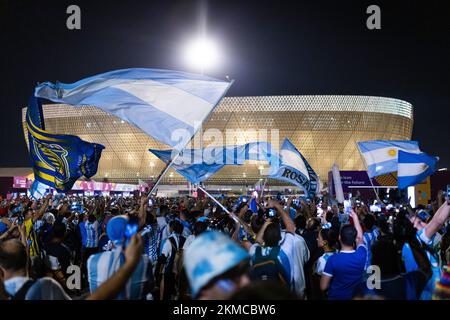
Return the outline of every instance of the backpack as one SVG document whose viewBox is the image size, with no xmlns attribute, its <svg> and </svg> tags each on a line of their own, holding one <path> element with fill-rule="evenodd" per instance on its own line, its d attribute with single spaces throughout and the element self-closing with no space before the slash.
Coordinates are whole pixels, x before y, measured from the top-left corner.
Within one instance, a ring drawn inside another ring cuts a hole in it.
<svg viewBox="0 0 450 320">
<path fill-rule="evenodd" d="M 268 280 L 279 281 L 287 285 L 289 282 L 285 271 L 278 259 L 278 256 L 280 252 L 280 246 L 272 247 L 269 254 L 264 256 L 262 254 L 262 247 L 258 246 L 256 249 L 253 261 L 253 265 L 250 272 L 250 277 L 254 280 L 261 280 L 266 281 Z"/>
<path fill-rule="evenodd" d="M 171 270 L 175 276 L 176 280 L 181 273 L 182 273 L 183 265 L 183 261 L 182 257 L 183 251 L 183 246 L 185 242 L 186 238 L 182 236 L 179 236 L 179 246 L 177 247 L 175 239 L 173 237 L 169 237 L 169 240 L 172 246 L 172 252 L 169 263 L 168 264 L 168 269 L 166 270 Z"/>
<path fill-rule="evenodd" d="M 23 285 L 16 293 L 15 295 L 10 297 L 11 300 L 24 300 L 26 299 L 26 295 L 31 288 L 36 282 L 36 280 L 32 279 L 31 279 L 26 282 Z"/>
</svg>

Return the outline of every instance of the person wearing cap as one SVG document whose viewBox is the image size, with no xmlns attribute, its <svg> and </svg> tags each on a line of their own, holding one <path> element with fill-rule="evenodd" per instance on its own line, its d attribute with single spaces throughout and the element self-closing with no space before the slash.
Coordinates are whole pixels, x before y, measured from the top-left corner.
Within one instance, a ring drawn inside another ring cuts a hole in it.
<svg viewBox="0 0 450 320">
<path fill-rule="evenodd" d="M 112 245 L 112 250 L 103 252 L 92 255 L 87 261 L 88 277 L 90 292 L 92 293 L 103 283 L 111 277 L 122 266 L 125 261 L 124 257 L 125 243 L 125 232 L 128 221 L 128 217 L 124 215 L 120 215 L 113 218 L 108 222 L 106 231 Z M 139 300 L 144 299 L 148 293 L 150 293 L 154 286 L 152 267 L 148 258 L 142 250 L 142 256 L 136 269 L 128 281 L 124 289 L 117 295 L 116 299 Z"/>
<path fill-rule="evenodd" d="M 184 260 L 184 265 L 191 289 L 192 294 L 192 298 L 199 300 L 224 300 L 228 299 L 242 288 L 251 282 L 248 275 L 250 256 L 247 251 L 240 246 L 223 233 L 216 231 L 206 231 L 197 236 L 186 250 L 184 256 L 189 258 Z"/>
</svg>

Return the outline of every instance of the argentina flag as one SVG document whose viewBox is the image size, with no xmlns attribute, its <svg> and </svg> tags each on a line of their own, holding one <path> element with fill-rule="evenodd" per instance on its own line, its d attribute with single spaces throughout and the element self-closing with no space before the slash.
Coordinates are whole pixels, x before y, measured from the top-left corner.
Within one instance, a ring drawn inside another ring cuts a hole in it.
<svg viewBox="0 0 450 320">
<path fill-rule="evenodd" d="M 439 158 L 430 156 L 424 153 L 411 153 L 400 150 L 398 154 L 398 185 L 399 189 L 404 189 L 410 186 L 413 186 L 422 182 L 429 176 L 435 172 L 438 159 Z"/>
<path fill-rule="evenodd" d="M 93 76 L 71 84 L 45 82 L 37 86 L 35 90 L 35 95 L 55 102 L 64 103 L 76 106 L 92 105 L 100 109 L 134 125 L 153 138 L 172 147 L 181 146 L 183 148 L 200 127 L 203 122 L 221 100 L 232 83 L 201 75 L 169 70 L 156 69 L 134 68 L 113 71 Z"/>
<path fill-rule="evenodd" d="M 399 151 L 403 151 L 411 153 L 420 153 L 418 142 L 416 141 L 373 140 L 373 141 L 356 142 L 363 158 L 367 166 L 368 176 L 371 178 L 388 173 L 397 171 L 398 167 L 398 155 Z"/>
<path fill-rule="evenodd" d="M 29 191 L 31 196 L 32 197 L 36 199 L 41 199 L 47 192 L 47 187 L 45 184 L 41 183 L 37 180 L 34 180 L 33 184 L 31 186 Z"/>
<path fill-rule="evenodd" d="M 70 190 L 77 179 L 83 176 L 90 178 L 96 174 L 101 153 L 104 148 L 102 145 L 88 142 L 81 140 L 78 136 L 54 134 L 44 130 L 45 126 L 40 99 L 32 95 L 27 109 L 26 120 L 26 126 L 28 133 L 30 159 L 33 168 L 35 179 L 32 190 L 33 194 L 37 196 L 42 196 L 42 187 L 38 182 L 62 192 Z"/>
<path fill-rule="evenodd" d="M 307 161 L 303 156 L 290 141 L 288 138 L 285 138 L 280 151 L 280 163 L 277 171 L 268 177 L 285 181 L 295 185 L 302 189 L 309 198 L 314 198 L 320 188 L 320 181 L 317 175 Z"/>
<path fill-rule="evenodd" d="M 277 154 L 271 151 L 272 147 L 270 143 L 264 142 L 253 142 L 237 146 L 229 146 L 209 147 L 202 149 L 187 149 L 183 150 L 179 157 L 172 163 L 172 167 L 180 174 L 192 183 L 198 183 L 206 180 L 226 165 L 242 165 L 246 160 L 265 161 L 270 163 L 277 162 L 273 159 L 278 159 Z M 165 163 L 170 162 L 178 152 L 175 150 L 160 150 L 150 149 L 148 150 Z"/>
</svg>

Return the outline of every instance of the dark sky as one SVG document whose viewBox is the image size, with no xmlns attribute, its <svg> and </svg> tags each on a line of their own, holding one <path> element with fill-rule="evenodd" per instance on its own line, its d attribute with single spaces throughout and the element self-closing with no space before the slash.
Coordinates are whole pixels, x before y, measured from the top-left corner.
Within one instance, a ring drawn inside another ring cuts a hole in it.
<svg viewBox="0 0 450 320">
<path fill-rule="evenodd" d="M 450 167 L 450 102 L 450 8 L 444 1 L 345 1 L 274 1 L 227 0 L 223 1 L 201 1 L 207 6 L 206 17 L 208 35 L 219 40 L 226 56 L 221 67 L 210 75 L 223 78 L 227 74 L 236 81 L 227 95 L 336 94 L 353 94 L 385 96 L 403 99 L 413 104 L 415 120 L 413 138 L 418 140 L 423 151 L 441 158 L 439 167 Z M 180 49 L 184 40 L 197 32 L 200 18 L 199 1 L 182 0 L 148 1 L 63 1 L 38 1 L 0 0 L 0 63 L 1 69 L 0 104 L 1 108 L 0 127 L 0 166 L 29 166 L 21 125 L 21 107 L 25 105 L 36 83 L 46 81 L 59 81 L 69 83 L 91 75 L 116 69 L 132 67 L 167 68 L 189 71 L 180 57 Z M 381 7 L 382 30 L 371 31 L 366 28 L 366 7 L 374 3 Z M 66 8 L 71 4 L 80 5 L 82 30 L 70 32 L 66 27 Z"/>
</svg>

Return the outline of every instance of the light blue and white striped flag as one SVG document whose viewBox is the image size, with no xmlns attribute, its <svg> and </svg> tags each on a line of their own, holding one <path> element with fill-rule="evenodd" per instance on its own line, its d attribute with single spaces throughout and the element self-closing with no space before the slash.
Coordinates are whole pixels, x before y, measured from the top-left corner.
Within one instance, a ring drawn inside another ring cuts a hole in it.
<svg viewBox="0 0 450 320">
<path fill-rule="evenodd" d="M 237 146 L 227 146 L 209 147 L 202 149 L 187 149 L 182 152 L 178 158 L 174 160 L 172 167 L 180 174 L 192 183 L 198 183 L 206 180 L 226 165 L 243 165 L 247 160 L 264 161 L 275 164 L 278 163 L 278 156 L 275 150 L 272 150 L 271 144 L 267 142 L 253 142 Z M 170 162 L 178 152 L 176 149 L 172 150 L 160 150 L 150 149 L 148 150 L 166 163 Z"/>
<path fill-rule="evenodd" d="M 268 177 L 285 181 L 293 184 L 304 190 L 304 191 L 308 198 L 314 198 L 321 190 L 321 186 L 320 179 L 304 157 L 297 149 L 288 138 L 285 138 L 280 151 L 280 162 L 277 167 L 275 173 L 271 173 Z"/>
<path fill-rule="evenodd" d="M 47 190 L 48 186 L 42 183 L 35 179 L 32 184 L 29 191 L 31 196 L 32 197 L 37 200 L 42 199 L 40 198 L 44 197 L 47 192 Z"/>
<path fill-rule="evenodd" d="M 56 83 L 46 82 L 38 85 L 35 90 L 36 97 L 44 98 L 56 102 L 79 106 L 93 105 L 136 126 L 155 139 L 165 144 L 182 149 L 201 126 L 203 122 L 221 100 L 232 83 L 201 75 L 169 70 L 155 69 L 135 68 L 112 71 L 87 78 L 71 84 Z"/>
<path fill-rule="evenodd" d="M 399 189 L 404 189 L 410 186 L 413 186 L 425 180 L 429 176 L 434 173 L 436 169 L 436 164 L 439 158 L 430 156 L 424 153 L 410 153 L 400 150 L 398 156 L 398 185 Z"/>
<path fill-rule="evenodd" d="M 371 178 L 388 173 L 398 171 L 398 155 L 399 151 L 405 151 L 411 153 L 420 153 L 419 145 L 417 141 L 372 140 L 374 141 L 369 141 L 357 142 L 360 152 L 366 163 L 368 170 L 368 176 Z"/>
</svg>

